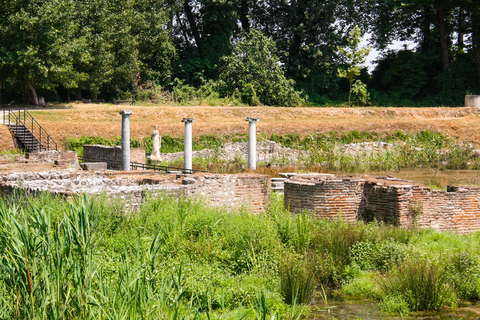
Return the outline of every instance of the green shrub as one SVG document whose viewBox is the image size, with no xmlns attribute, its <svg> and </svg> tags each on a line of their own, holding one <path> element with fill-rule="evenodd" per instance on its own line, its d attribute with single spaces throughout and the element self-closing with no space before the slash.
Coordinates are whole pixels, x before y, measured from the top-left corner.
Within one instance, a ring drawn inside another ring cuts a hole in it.
<svg viewBox="0 0 480 320">
<path fill-rule="evenodd" d="M 410 311 L 408 303 L 405 301 L 404 297 L 399 295 L 400 296 L 387 296 L 383 298 L 379 305 L 382 311 L 389 313 L 405 315 L 409 313 Z"/>
<path fill-rule="evenodd" d="M 357 80 L 353 83 L 351 91 L 351 99 L 354 105 L 365 106 L 369 103 L 370 99 L 370 95 L 368 91 L 367 90 L 367 86 L 359 80 Z"/>
<path fill-rule="evenodd" d="M 344 294 L 355 297 L 365 297 L 374 299 L 378 299 L 381 297 L 381 293 L 375 280 L 377 276 L 375 273 L 359 270 L 360 269 L 352 270 L 351 269 L 346 272 L 353 276 L 351 280 L 347 282 L 343 285 L 341 290 Z"/>
<path fill-rule="evenodd" d="M 391 241 L 380 241 L 375 243 L 365 242 L 360 242 L 353 245 L 350 252 L 352 264 L 357 266 L 362 270 L 377 270 L 384 271 L 388 269 L 393 265 L 401 261 L 405 255 L 404 250 L 399 244 Z"/>
<path fill-rule="evenodd" d="M 465 251 L 458 251 L 453 253 L 447 266 L 447 272 L 449 280 L 454 286 L 459 298 L 471 301 L 476 301 L 480 300 L 480 259 L 478 255 Z"/>
</svg>

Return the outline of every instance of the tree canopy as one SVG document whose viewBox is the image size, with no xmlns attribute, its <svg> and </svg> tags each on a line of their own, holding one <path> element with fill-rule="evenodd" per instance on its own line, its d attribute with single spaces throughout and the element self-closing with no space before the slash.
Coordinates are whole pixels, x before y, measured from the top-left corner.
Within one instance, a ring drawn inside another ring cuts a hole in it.
<svg viewBox="0 0 480 320">
<path fill-rule="evenodd" d="M 308 102 L 320 104 L 329 101 L 348 101 L 355 76 L 372 95 L 371 103 L 379 105 L 392 104 L 461 104 L 465 93 L 480 93 L 480 5 L 477 0 L 338 0 L 334 1 L 300 0 L 291 1 L 279 0 L 144 0 L 86 0 L 2 0 L 0 4 L 0 80 L 8 85 L 5 94 L 20 101 L 38 103 L 37 95 L 47 96 L 49 100 L 63 100 L 87 98 L 106 98 L 135 97 L 139 85 L 173 91 L 178 83 L 200 89 L 211 82 L 220 97 L 239 95 L 245 104 L 294 105 Z M 360 60 L 346 61 L 352 48 L 352 33 L 369 35 L 369 45 L 381 51 L 374 70 L 370 74 Z M 388 45 L 399 40 L 407 40 L 414 43 L 413 49 L 388 49 Z"/>
</svg>

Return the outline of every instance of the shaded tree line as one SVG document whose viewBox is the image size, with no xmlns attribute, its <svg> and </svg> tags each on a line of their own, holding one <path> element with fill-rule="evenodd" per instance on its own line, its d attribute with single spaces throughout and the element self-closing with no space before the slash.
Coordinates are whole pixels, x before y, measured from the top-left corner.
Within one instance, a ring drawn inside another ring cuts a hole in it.
<svg viewBox="0 0 480 320">
<path fill-rule="evenodd" d="M 371 46 L 382 51 L 375 68 L 370 74 L 365 69 L 354 72 L 359 81 L 370 93 L 371 103 L 379 105 L 398 104 L 461 104 L 465 93 L 480 93 L 480 4 L 475 0 L 371 0 L 367 1 L 349 0 L 324 1 L 312 0 L 147 0 L 143 1 L 127 0 L 63 0 L 3 0 L 0 4 L 0 80 L 6 82 L 10 95 L 37 103 L 39 94 L 58 100 L 79 99 L 83 97 L 111 99 L 134 94 L 138 71 L 142 79 L 172 92 L 179 83 L 197 88 L 207 85 L 220 96 L 238 96 L 241 101 L 248 104 L 291 105 L 308 102 L 321 104 L 332 101 L 346 101 L 352 92 L 352 78 L 338 76 L 352 64 L 341 49 L 351 46 L 353 29 L 371 36 Z M 386 50 L 395 39 L 414 42 L 413 49 Z"/>
</svg>

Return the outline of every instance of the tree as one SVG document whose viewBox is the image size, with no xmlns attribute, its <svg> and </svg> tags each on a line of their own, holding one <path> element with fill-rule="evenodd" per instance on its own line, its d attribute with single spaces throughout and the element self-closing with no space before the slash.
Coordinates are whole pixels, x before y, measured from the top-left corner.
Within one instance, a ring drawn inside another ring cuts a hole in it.
<svg viewBox="0 0 480 320">
<path fill-rule="evenodd" d="M 85 74 L 74 68 L 76 62 L 87 60 L 88 56 L 86 48 L 87 43 L 85 37 L 76 37 L 76 32 L 79 28 L 78 20 L 73 15 L 76 4 L 74 0 L 56 1 L 22 0 L 24 1 L 2 1 L 0 7 L 1 16 L 0 23 L 0 43 L 2 43 L 2 50 L 0 50 L 0 64 L 1 72 L 11 78 L 29 90 L 34 104 L 38 106 L 37 88 L 53 90 L 59 85 L 70 88 L 77 86 L 79 82 L 85 79 Z"/>
<path fill-rule="evenodd" d="M 362 39 L 361 29 L 356 25 L 350 32 L 347 41 L 347 47 L 338 47 L 338 50 L 342 58 L 347 66 L 341 69 L 339 69 L 338 73 L 339 77 L 348 79 L 349 83 L 349 87 L 348 106 L 350 106 L 351 99 L 351 95 L 353 83 L 356 77 L 360 75 L 360 68 L 361 64 L 365 63 L 366 58 L 370 52 L 371 48 L 367 47 L 360 47 L 360 43 Z"/>
<path fill-rule="evenodd" d="M 275 54 L 275 45 L 273 41 L 258 30 L 251 29 L 235 46 L 232 54 L 223 58 L 223 67 L 219 77 L 225 94 L 230 95 L 239 92 L 244 102 L 251 105 L 260 102 L 266 105 L 294 106 L 299 105 L 302 101 L 300 95 L 294 88 L 294 84 L 292 80 L 287 80 L 278 58 Z"/>
<path fill-rule="evenodd" d="M 304 0 L 293 1 L 275 0 L 267 0 L 259 3 L 253 12 L 256 14 L 251 19 L 253 25 L 275 41 L 280 59 L 284 65 L 285 72 L 287 77 L 293 79 L 298 87 L 304 89 L 312 99 L 320 99 L 322 95 L 335 96 L 338 88 L 337 61 L 337 46 L 342 45 L 343 41 L 342 37 L 343 29 L 355 22 L 360 22 L 362 17 L 356 14 L 362 12 L 359 6 L 369 2 L 344 0 L 336 1 Z"/>
</svg>

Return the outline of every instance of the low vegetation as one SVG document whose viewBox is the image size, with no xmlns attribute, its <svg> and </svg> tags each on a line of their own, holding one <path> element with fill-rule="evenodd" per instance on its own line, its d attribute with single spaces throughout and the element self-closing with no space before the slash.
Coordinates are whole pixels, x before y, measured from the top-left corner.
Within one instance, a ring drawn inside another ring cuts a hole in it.
<svg viewBox="0 0 480 320">
<path fill-rule="evenodd" d="M 473 169 L 478 170 L 480 166 L 480 158 L 473 152 L 474 146 L 449 137 L 442 133 L 424 130 L 416 133 L 407 133 L 400 131 L 382 134 L 378 133 L 351 131 L 340 134 L 333 132 L 319 133 L 303 136 L 295 134 L 260 136 L 259 140 L 271 140 L 277 142 L 286 147 L 306 151 L 302 163 L 296 164 L 299 170 L 316 171 L 351 172 L 386 171 L 397 171 L 402 169 L 419 168 L 460 169 Z M 248 138 L 245 133 L 235 135 L 203 135 L 196 137 L 193 142 L 193 150 L 199 150 L 207 148 L 218 149 L 222 145 L 228 142 L 246 142 Z M 121 145 L 121 141 L 119 137 L 112 139 L 83 136 L 79 139 L 66 139 L 67 148 L 82 153 L 83 145 L 88 144 Z M 242 170 L 242 166 L 219 163 L 218 159 L 195 159 L 194 164 L 196 169 L 220 172 L 232 172 Z M 162 138 L 162 145 L 161 152 L 167 153 L 183 151 L 183 137 L 173 137 L 165 134 Z M 131 139 L 131 147 L 144 147 L 147 152 L 151 152 L 151 138 L 146 136 L 143 140 L 137 139 Z M 385 142 L 390 144 L 387 148 L 379 147 L 363 147 L 359 145 L 357 150 L 353 152 L 345 145 L 369 143 L 370 142 L 378 143 Z M 275 164 L 284 166 L 291 164 L 288 159 L 277 159 Z M 172 165 L 182 165 L 178 161 Z"/>
<path fill-rule="evenodd" d="M 128 319 L 188 318 L 193 319 L 231 318 L 240 319 L 296 319 L 307 312 L 315 289 L 330 287 L 355 296 L 368 297 L 377 301 L 386 312 L 408 312 L 416 310 L 430 310 L 480 299 L 479 234 L 462 235 L 415 229 L 400 229 L 380 224 L 348 224 L 340 222 L 318 220 L 308 213 L 293 215 L 283 209 L 283 198 L 275 196 L 265 214 L 253 215 L 243 209 L 229 214 L 222 209 L 206 206 L 202 202 L 168 197 L 150 197 L 137 213 L 127 213 L 123 202 L 111 203 L 104 197 L 65 199 L 42 195 L 35 198 L 27 194 L 7 198 L 0 203 L 0 298 L 0 318 L 37 319 L 41 318 Z"/>
</svg>

